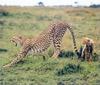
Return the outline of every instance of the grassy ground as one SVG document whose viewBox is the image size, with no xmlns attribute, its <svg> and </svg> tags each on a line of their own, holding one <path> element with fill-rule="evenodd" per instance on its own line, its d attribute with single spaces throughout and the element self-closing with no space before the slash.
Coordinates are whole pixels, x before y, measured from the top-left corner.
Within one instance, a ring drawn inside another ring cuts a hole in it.
<svg viewBox="0 0 100 85">
<path fill-rule="evenodd" d="M 62 84 L 69 85 L 99 85 L 100 83 L 100 59 L 89 64 L 88 62 L 79 62 L 77 59 L 77 55 L 72 58 L 64 58 L 54 59 L 47 57 L 45 61 L 44 62 L 41 56 L 36 56 L 34 57 L 30 56 L 26 57 L 23 61 L 12 67 L 8 69 L 3 69 L 2 66 L 7 63 L 11 61 L 16 53 L 19 52 L 20 47 L 16 47 L 11 43 L 10 42 L 10 38 L 14 35 L 36 36 L 43 30 L 47 28 L 50 23 L 57 20 L 64 20 L 72 24 L 76 37 L 77 44 L 78 48 L 81 44 L 80 40 L 81 42 L 82 37 L 89 37 L 95 40 L 95 51 L 99 56 L 100 54 L 100 9 L 86 8 L 52 8 L 26 7 L 22 8 L 18 7 L 0 7 L 0 85 L 49 85 L 64 85 Z M 73 51 L 73 46 L 71 36 L 69 32 L 67 32 L 64 37 L 63 40 L 62 45 L 62 49 L 63 49 L 67 51 Z M 49 49 L 48 52 L 50 53 Z"/>
</svg>

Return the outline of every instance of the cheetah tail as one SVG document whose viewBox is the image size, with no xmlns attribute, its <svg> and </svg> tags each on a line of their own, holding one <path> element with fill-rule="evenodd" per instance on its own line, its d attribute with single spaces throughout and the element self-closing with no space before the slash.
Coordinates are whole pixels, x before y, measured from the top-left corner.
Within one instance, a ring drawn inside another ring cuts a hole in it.
<svg viewBox="0 0 100 85">
<path fill-rule="evenodd" d="M 77 53 L 78 52 L 76 44 L 75 36 L 73 30 L 71 26 L 68 26 L 68 28 L 72 36 L 74 47 L 75 52 Z"/>
</svg>

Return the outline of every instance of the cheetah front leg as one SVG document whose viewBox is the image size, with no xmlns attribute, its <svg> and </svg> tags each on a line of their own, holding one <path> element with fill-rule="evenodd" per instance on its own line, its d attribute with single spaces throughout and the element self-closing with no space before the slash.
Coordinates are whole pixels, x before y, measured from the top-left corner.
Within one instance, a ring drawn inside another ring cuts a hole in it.
<svg viewBox="0 0 100 85">
<path fill-rule="evenodd" d="M 13 66 L 15 64 L 22 60 L 27 54 L 29 52 L 30 48 L 31 47 L 24 47 L 24 49 L 23 47 L 19 53 L 18 53 L 17 57 L 16 57 L 11 61 L 12 62 L 3 66 L 4 68 Z"/>
</svg>

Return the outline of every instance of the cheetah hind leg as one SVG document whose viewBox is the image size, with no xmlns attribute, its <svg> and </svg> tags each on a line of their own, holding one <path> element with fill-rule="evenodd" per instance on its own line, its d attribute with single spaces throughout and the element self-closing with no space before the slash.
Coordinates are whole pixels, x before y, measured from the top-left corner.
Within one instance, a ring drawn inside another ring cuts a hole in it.
<svg viewBox="0 0 100 85">
<path fill-rule="evenodd" d="M 56 58 L 54 59 L 58 58 L 58 56 L 60 52 L 60 50 L 56 50 L 58 51 L 55 51 L 52 57 L 52 58 Z"/>
<path fill-rule="evenodd" d="M 59 40 L 59 36 L 56 40 L 55 39 L 53 43 L 54 45 L 54 53 L 52 57 L 54 58 L 58 58 L 58 56 L 60 53 L 61 41 L 61 37 Z"/>
<path fill-rule="evenodd" d="M 52 57 L 53 58 L 58 58 L 58 57 L 60 53 L 60 44 L 55 44 L 54 49 L 54 53 Z"/>
</svg>

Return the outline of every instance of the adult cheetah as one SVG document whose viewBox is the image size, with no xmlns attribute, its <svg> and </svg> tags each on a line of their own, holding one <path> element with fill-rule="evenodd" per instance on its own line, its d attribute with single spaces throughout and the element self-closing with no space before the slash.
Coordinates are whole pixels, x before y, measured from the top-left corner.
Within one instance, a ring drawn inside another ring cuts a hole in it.
<svg viewBox="0 0 100 85">
<path fill-rule="evenodd" d="M 74 33 L 72 27 L 67 23 L 63 21 L 56 21 L 58 22 L 53 22 L 53 23 L 49 25 L 49 27 L 42 32 L 39 36 L 34 39 L 31 39 L 30 41 L 30 39 L 23 43 L 23 44 L 20 51 L 17 55 L 17 57 L 14 57 L 16 58 L 12 60 L 11 63 L 5 65 L 2 67 L 9 67 L 17 63 L 25 57 L 28 53 L 28 52 L 32 50 L 34 54 L 35 53 L 41 53 L 45 51 L 50 45 L 53 45 L 54 47 L 54 53 L 52 57 L 55 58 L 57 58 L 60 52 L 60 50 L 62 39 L 64 35 L 67 30 L 67 28 L 70 32 L 72 36 L 74 47 L 75 51 L 77 51 L 76 43 Z"/>
</svg>

